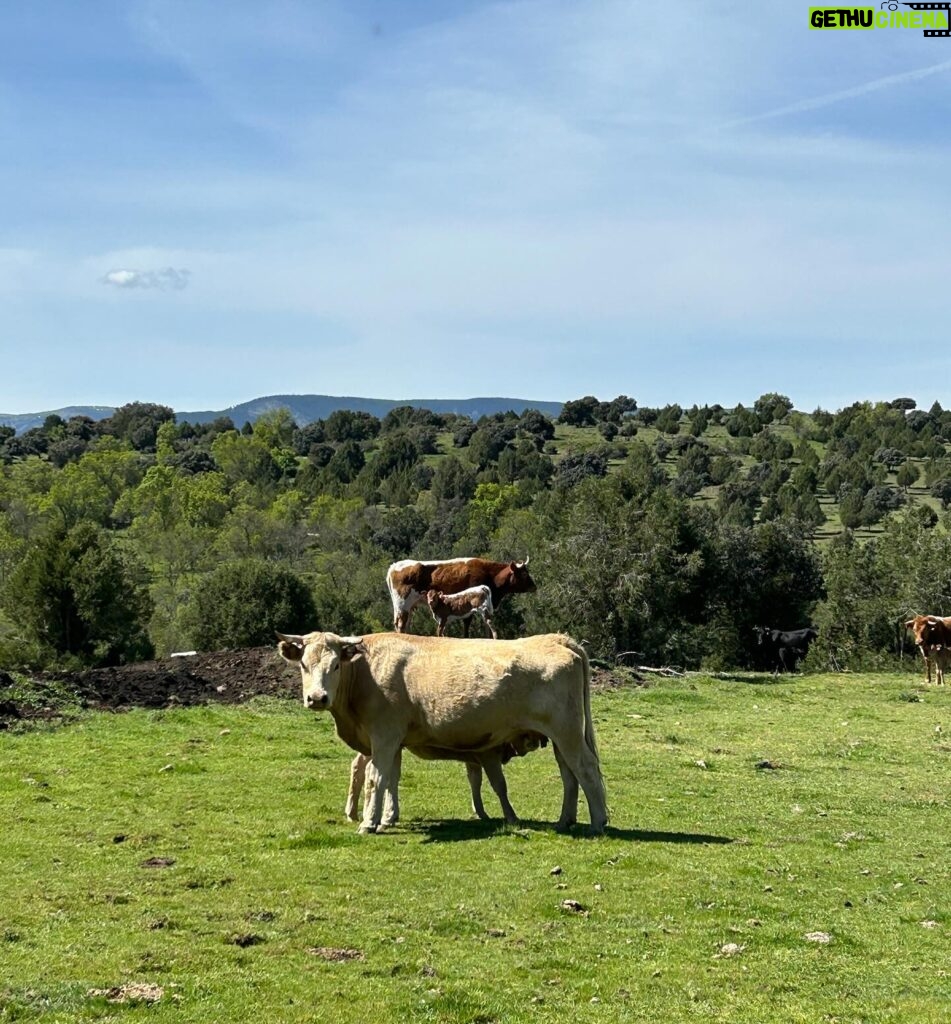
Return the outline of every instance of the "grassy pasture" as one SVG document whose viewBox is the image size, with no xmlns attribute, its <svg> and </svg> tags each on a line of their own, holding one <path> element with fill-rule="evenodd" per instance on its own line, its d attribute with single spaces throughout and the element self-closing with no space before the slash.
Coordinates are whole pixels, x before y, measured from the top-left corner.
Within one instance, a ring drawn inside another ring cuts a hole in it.
<svg viewBox="0 0 951 1024">
<path fill-rule="evenodd" d="M 471 821 L 463 766 L 404 760 L 403 822 L 389 834 L 361 838 L 341 816 L 349 758 L 326 718 L 281 701 L 84 717 L 69 727 L 0 735 L 0 1021 L 381 1022 L 655 1021 L 806 1022 L 946 1021 L 951 1004 L 948 785 L 951 733 L 951 690 L 924 689 L 916 676 L 806 676 L 794 679 L 752 675 L 717 679 L 697 677 L 596 694 L 594 704 L 613 823 L 602 839 L 550 831 L 560 805 L 560 780 L 550 750 L 508 765 L 510 796 L 526 823 L 520 829 Z M 158 1001 L 111 1002 L 134 984 L 160 986 Z"/>
</svg>

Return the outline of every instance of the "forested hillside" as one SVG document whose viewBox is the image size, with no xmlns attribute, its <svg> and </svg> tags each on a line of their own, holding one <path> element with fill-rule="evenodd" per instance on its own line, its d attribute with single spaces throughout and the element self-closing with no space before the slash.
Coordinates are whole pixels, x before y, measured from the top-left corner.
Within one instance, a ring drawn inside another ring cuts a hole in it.
<svg viewBox="0 0 951 1024">
<path fill-rule="evenodd" d="M 783 395 L 767 394 L 746 407 L 641 408 L 625 395 L 606 403 L 587 397 L 565 403 L 557 421 L 533 409 L 477 419 L 405 406 L 380 417 L 345 409 L 299 427 L 286 409 L 273 409 L 238 431 L 227 417 L 207 423 L 178 422 L 168 407 L 133 402 L 103 420 L 49 416 L 43 425 L 20 434 L 0 427 L 0 667 L 113 664 L 181 650 L 269 644 L 275 628 L 299 633 L 317 627 L 348 634 L 390 628 L 391 614 L 384 584 L 386 566 L 398 557 L 443 558 L 469 553 L 510 560 L 528 557 L 539 591 L 506 601 L 496 619 L 503 636 L 563 629 L 584 640 L 595 657 L 713 669 L 756 666 L 755 625 L 820 627 L 810 663 L 850 669 L 912 660 L 900 622 L 916 611 L 951 613 L 951 411 L 917 409 L 910 399 L 803 414 Z M 432 631 L 432 622 L 418 609 L 413 630 Z"/>
</svg>

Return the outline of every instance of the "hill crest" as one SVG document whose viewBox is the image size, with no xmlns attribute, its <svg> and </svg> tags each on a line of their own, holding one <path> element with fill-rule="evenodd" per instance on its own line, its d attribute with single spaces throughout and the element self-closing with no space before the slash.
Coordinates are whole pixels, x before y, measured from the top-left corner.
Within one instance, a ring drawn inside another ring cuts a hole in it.
<svg viewBox="0 0 951 1024">
<path fill-rule="evenodd" d="M 490 396 L 459 399 L 378 399 L 353 396 L 336 396 L 309 394 L 262 396 L 221 410 L 175 411 L 177 422 L 206 423 L 225 416 L 230 417 L 238 428 L 277 408 L 287 408 L 300 427 L 315 420 L 327 418 L 331 413 L 340 410 L 363 412 L 382 418 L 392 409 L 404 406 L 427 409 L 436 413 L 448 413 L 467 416 L 474 420 L 484 416 L 511 410 L 518 414 L 533 408 L 552 417 L 557 417 L 564 403 Z M 106 419 L 115 412 L 116 407 L 102 406 L 71 406 L 33 413 L 11 414 L 0 413 L 0 425 L 11 426 L 19 433 L 42 425 L 47 416 L 58 415 L 65 419 L 75 416 L 87 416 L 94 420 Z"/>
</svg>

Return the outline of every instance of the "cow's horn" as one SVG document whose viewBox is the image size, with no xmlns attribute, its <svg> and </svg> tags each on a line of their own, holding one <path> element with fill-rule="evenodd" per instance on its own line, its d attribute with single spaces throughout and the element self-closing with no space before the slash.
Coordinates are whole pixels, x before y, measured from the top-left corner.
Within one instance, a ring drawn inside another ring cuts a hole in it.
<svg viewBox="0 0 951 1024">
<path fill-rule="evenodd" d="M 304 638 L 300 635 L 286 635 L 276 630 L 275 632 L 278 639 L 302 647 L 304 646 Z"/>
</svg>

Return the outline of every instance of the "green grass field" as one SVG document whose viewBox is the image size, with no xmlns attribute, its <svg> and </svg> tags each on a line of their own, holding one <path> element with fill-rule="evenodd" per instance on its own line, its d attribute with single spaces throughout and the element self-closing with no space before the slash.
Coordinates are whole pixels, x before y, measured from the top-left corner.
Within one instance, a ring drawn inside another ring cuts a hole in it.
<svg viewBox="0 0 951 1024">
<path fill-rule="evenodd" d="M 520 829 L 471 820 L 463 766 L 404 760 L 401 825 L 384 835 L 360 837 L 342 815 L 350 753 L 333 737 L 330 719 L 280 701 L 113 715 L 91 713 L 70 726 L 0 735 L 0 1021 L 377 1022 L 641 1021 L 820 1022 L 946 1022 L 951 1004 L 948 784 L 951 738 L 951 689 L 923 688 L 917 676 L 806 676 L 794 678 L 749 675 L 725 679 L 694 677 L 596 694 L 593 700 L 613 821 L 605 838 L 551 831 L 560 806 L 560 781 L 550 749 L 508 765 L 510 796 L 525 823 Z"/>
</svg>

